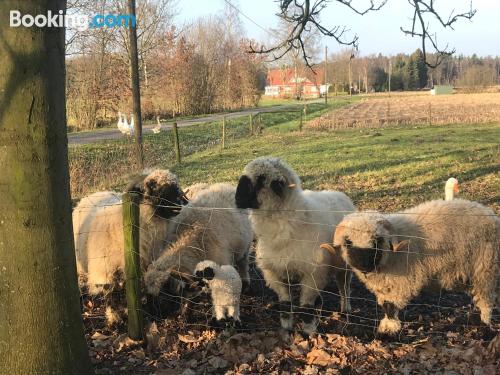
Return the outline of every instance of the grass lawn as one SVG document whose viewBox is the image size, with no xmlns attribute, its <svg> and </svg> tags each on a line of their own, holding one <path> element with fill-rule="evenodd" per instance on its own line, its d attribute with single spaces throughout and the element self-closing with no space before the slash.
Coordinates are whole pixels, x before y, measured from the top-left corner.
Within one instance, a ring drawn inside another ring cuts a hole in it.
<svg viewBox="0 0 500 375">
<path fill-rule="evenodd" d="M 346 192 L 360 208 L 370 208 L 390 211 L 413 205 L 428 199 L 444 197 L 444 182 L 453 175 L 459 179 L 461 188 L 460 196 L 485 203 L 500 211 L 500 144 L 500 124 L 425 126 L 383 129 L 353 129 L 328 132 L 316 132 L 280 131 L 297 120 L 281 122 L 267 127 L 261 135 L 248 136 L 248 124 L 240 123 L 229 124 L 225 150 L 221 150 L 218 139 L 217 125 L 202 125 L 208 128 L 203 132 L 201 127 L 181 129 L 181 144 L 185 143 L 183 162 L 175 166 L 171 143 L 166 132 L 162 138 L 147 137 L 145 141 L 146 160 L 149 166 L 169 167 L 177 173 L 184 187 L 197 182 L 236 182 L 245 164 L 256 157 L 264 155 L 274 155 L 285 159 L 301 176 L 305 188 L 318 189 L 334 189 Z M 73 196 L 80 196 L 99 189 L 122 189 L 131 170 L 130 159 L 131 147 L 122 141 L 112 144 L 80 147 L 71 149 L 71 165 Z"/>
<path fill-rule="evenodd" d="M 498 124 L 456 125 L 433 127 L 424 126 L 420 127 L 367 130 L 346 130 L 331 132 L 305 133 L 298 132 L 282 133 L 272 133 L 231 143 L 225 150 L 211 149 L 191 155 L 185 159 L 181 165 L 171 166 L 178 175 L 184 186 L 197 182 L 214 182 L 227 181 L 235 183 L 246 163 L 259 156 L 274 155 L 285 159 L 301 176 L 305 188 L 318 189 L 334 189 L 346 192 L 359 207 L 389 211 L 410 206 L 429 199 L 444 197 L 444 182 L 453 175 L 459 179 L 461 188 L 460 196 L 485 203 L 500 213 L 500 128 Z"/>
</svg>

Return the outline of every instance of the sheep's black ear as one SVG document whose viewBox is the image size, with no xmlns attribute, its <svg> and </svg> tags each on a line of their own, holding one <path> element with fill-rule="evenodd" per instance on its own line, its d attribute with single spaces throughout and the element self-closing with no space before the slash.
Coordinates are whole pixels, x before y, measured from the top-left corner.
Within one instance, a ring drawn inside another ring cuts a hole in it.
<svg viewBox="0 0 500 375">
<path fill-rule="evenodd" d="M 144 180 L 144 176 L 137 176 L 128 184 L 125 190 L 125 192 L 130 192 L 135 193 L 144 194 L 144 186 L 143 182 Z"/>
<path fill-rule="evenodd" d="M 251 180 L 247 175 L 242 175 L 239 180 L 236 191 L 235 198 L 236 206 L 239 208 L 251 208 L 251 203 L 253 199 L 254 193 L 254 188 Z"/>
<path fill-rule="evenodd" d="M 273 192 L 280 197 L 282 197 L 284 192 L 285 185 L 285 181 L 281 179 L 271 181 L 270 186 Z"/>
</svg>

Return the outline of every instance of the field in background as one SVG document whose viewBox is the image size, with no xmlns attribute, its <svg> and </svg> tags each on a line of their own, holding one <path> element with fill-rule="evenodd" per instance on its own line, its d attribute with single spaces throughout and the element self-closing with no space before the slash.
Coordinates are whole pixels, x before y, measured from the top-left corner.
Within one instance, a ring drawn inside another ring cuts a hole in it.
<svg viewBox="0 0 500 375">
<path fill-rule="evenodd" d="M 354 127 L 381 127 L 391 125 L 431 124 L 484 123 L 500 122 L 500 93 L 462 94 L 432 96 L 427 92 L 409 92 L 407 93 L 399 93 L 372 95 L 368 95 L 361 101 L 338 111 L 332 111 L 308 123 L 306 128 L 318 130 L 338 129 Z"/>
<path fill-rule="evenodd" d="M 133 138 L 124 137 L 117 141 L 102 142 L 88 145 L 70 146 L 70 159 L 71 190 L 73 198 L 79 198 L 85 195 L 96 191 L 110 189 L 122 189 L 129 179 L 132 172 L 137 170 L 135 162 Z M 236 141 L 242 140 L 251 143 L 262 133 L 274 133 L 287 132 L 299 129 L 301 116 L 300 112 L 305 107 L 301 104 L 286 111 L 280 110 L 276 112 L 264 113 L 253 117 L 253 128 L 255 135 L 250 135 L 249 116 L 226 120 L 225 146 L 228 147 Z M 181 154 L 183 158 L 197 152 L 209 149 L 220 151 L 222 140 L 222 121 L 208 123 L 179 128 L 179 134 Z M 172 130 L 168 130 L 157 134 L 144 134 L 144 141 L 145 165 L 149 167 L 165 167 L 175 165 L 175 154 Z M 322 103 L 307 104 L 307 114 L 302 116 L 303 121 L 322 115 L 329 110 L 350 104 L 357 99 L 341 99 L 326 106 Z"/>
</svg>

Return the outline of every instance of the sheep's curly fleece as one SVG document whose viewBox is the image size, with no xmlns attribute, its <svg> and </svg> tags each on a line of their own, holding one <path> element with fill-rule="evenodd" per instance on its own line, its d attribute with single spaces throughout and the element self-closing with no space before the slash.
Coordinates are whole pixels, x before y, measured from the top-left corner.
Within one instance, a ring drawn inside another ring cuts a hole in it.
<svg viewBox="0 0 500 375">
<path fill-rule="evenodd" d="M 165 247 L 160 256 L 149 267 L 144 277 L 146 288 L 148 293 L 155 296 L 159 294 L 162 287 L 170 277 L 172 268 L 186 275 L 192 275 L 197 264 L 203 260 L 211 260 L 219 264 L 228 264 L 235 265 L 242 280 L 249 283 L 248 262 L 249 251 L 253 238 L 253 234 L 250 222 L 247 214 L 235 208 L 235 187 L 225 183 L 219 183 L 202 190 L 190 201 L 173 220 L 167 234 L 170 244 Z"/>
<path fill-rule="evenodd" d="M 500 307 L 499 272 L 500 248 L 500 220 L 491 209 L 478 203 L 459 199 L 450 201 L 437 200 L 427 202 L 402 212 L 393 214 L 383 214 L 372 212 L 356 213 L 346 216 L 336 229 L 333 243 L 337 248 L 342 246 L 342 255 L 349 264 L 348 251 L 344 242 L 347 238 L 357 248 L 372 248 L 374 238 L 384 238 L 384 250 L 376 272 L 364 273 L 354 268 L 354 272 L 367 288 L 375 294 L 379 305 L 390 302 L 398 309 L 403 309 L 432 279 L 436 279 L 444 289 L 463 288 L 469 283 L 472 287 L 470 291 L 476 305 L 481 310 L 481 320 L 489 325 L 492 311 L 495 301 Z M 379 332 L 394 333 L 402 327 L 398 319 L 390 319 L 386 316 L 379 326 Z M 410 241 L 404 251 L 390 252 L 388 242 L 395 244 L 402 240 Z"/>
<path fill-rule="evenodd" d="M 300 179 L 293 169 L 278 157 L 261 157 L 252 161 L 244 168 L 243 175 L 248 177 L 255 184 L 259 178 L 264 178 L 263 187 L 258 193 L 259 208 L 250 210 L 250 217 L 257 240 L 256 253 L 256 263 L 263 272 L 267 285 L 277 293 L 280 301 L 291 301 L 288 285 L 293 279 L 302 284 L 300 300 L 300 306 L 313 305 L 320 291 L 325 288 L 331 275 L 335 275 L 341 298 L 341 311 L 349 311 L 349 287 L 351 275 L 340 255 L 332 255 L 318 246 L 329 239 L 336 224 L 340 222 L 346 213 L 355 211 L 355 207 L 347 196 L 340 192 L 302 190 Z M 284 189 L 282 198 L 275 194 L 270 187 L 271 181 L 283 181 Z M 282 318 L 282 326 L 289 329 L 293 323 Z"/>
<path fill-rule="evenodd" d="M 87 286 L 90 294 L 95 295 L 103 291 L 103 287 L 114 284 L 116 275 L 124 270 L 124 247 L 122 205 L 121 193 L 105 191 L 92 194 L 82 199 L 73 211 L 73 221 L 77 268 L 81 287 Z M 164 245 L 168 227 L 169 221 L 155 216 L 155 205 L 147 204 L 148 200 L 146 193 L 144 199 L 146 204 L 141 204 L 140 213 L 141 230 L 140 235 L 140 247 L 141 265 L 144 272 L 147 267 L 159 254 Z M 177 177 L 168 170 L 144 171 L 149 174 L 143 178 L 142 184 L 147 184 L 154 180 L 156 185 L 178 185 Z"/>
<path fill-rule="evenodd" d="M 219 321 L 226 318 L 232 318 L 237 321 L 240 321 L 239 309 L 240 303 L 240 298 L 242 287 L 242 282 L 238 273 L 234 267 L 230 265 L 217 265 L 214 261 L 206 260 L 197 264 L 195 268 L 194 273 L 210 268 L 214 271 L 214 278 L 206 281 L 210 290 L 215 319 Z"/>
</svg>

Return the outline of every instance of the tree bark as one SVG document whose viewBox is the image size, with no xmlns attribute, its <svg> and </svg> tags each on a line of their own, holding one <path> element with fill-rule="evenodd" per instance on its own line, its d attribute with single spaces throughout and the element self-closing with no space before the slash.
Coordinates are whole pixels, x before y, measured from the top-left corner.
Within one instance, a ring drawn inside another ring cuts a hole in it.
<svg viewBox="0 0 500 375">
<path fill-rule="evenodd" d="M 133 107 L 135 122 L 135 127 L 134 131 L 136 143 L 136 155 L 139 169 L 142 170 L 144 166 L 142 139 L 142 126 L 141 103 L 140 89 L 139 72 L 138 52 L 137 41 L 137 30 L 135 25 L 130 24 L 128 28 L 129 41 L 130 45 L 130 54 L 129 58 L 130 62 L 131 86 L 132 90 Z M 128 0 L 128 9 L 129 15 L 136 16 L 136 7 L 135 0 Z"/>
<path fill-rule="evenodd" d="M 92 370 L 84 337 L 80 308 L 72 227 L 69 182 L 65 103 L 65 44 L 63 28 L 9 27 L 9 10 L 19 10 L 24 14 L 46 14 L 49 9 L 55 14 L 66 8 L 66 0 L 1 0 L 0 5 L 0 164 L 3 170 L 0 174 L 0 374 L 90 374 Z"/>
</svg>

